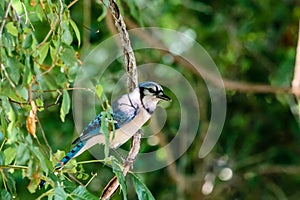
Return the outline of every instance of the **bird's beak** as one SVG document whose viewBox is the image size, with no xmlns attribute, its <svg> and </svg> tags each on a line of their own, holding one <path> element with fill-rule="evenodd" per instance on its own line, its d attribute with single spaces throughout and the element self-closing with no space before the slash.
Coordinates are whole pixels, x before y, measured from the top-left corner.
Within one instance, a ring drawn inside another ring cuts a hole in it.
<svg viewBox="0 0 300 200">
<path fill-rule="evenodd" d="M 170 101 L 171 102 L 172 101 L 171 98 L 164 94 L 160 94 L 162 95 L 157 95 L 157 98 L 159 98 L 166 101 Z"/>
</svg>

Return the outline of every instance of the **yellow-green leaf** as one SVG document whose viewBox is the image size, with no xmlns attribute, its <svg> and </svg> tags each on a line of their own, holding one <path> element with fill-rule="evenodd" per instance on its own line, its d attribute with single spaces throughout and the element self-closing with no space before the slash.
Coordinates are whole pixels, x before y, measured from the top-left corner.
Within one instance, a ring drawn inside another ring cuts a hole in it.
<svg viewBox="0 0 300 200">
<path fill-rule="evenodd" d="M 76 24 L 73 20 L 70 20 L 70 24 L 72 27 L 75 33 L 78 43 L 78 48 L 80 46 L 81 42 L 80 32 Z"/>
<path fill-rule="evenodd" d="M 60 117 L 63 123 L 65 120 L 65 116 L 69 113 L 70 107 L 70 97 L 67 90 L 64 90 L 63 93 L 63 98 L 61 107 L 60 112 Z"/>
<path fill-rule="evenodd" d="M 8 32 L 12 35 L 16 37 L 18 36 L 18 31 L 17 27 L 12 23 L 14 22 L 8 22 L 6 25 L 7 32 Z"/>
</svg>

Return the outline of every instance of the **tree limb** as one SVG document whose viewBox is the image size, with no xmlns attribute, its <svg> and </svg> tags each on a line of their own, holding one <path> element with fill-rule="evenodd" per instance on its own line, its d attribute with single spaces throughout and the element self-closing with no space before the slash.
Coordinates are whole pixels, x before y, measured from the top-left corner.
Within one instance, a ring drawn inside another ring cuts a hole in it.
<svg viewBox="0 0 300 200">
<path fill-rule="evenodd" d="M 258 84 L 248 83 L 237 81 L 231 80 L 224 78 L 222 78 L 223 83 L 219 81 L 219 77 L 217 77 L 204 68 L 199 68 L 201 76 L 205 77 L 209 82 L 217 87 L 224 87 L 228 91 L 233 91 L 249 93 L 266 93 L 285 94 L 289 94 L 297 91 L 293 90 L 289 87 L 271 86 L 272 85 Z M 171 52 L 167 50 L 169 49 L 164 45 L 162 41 L 159 40 L 153 35 L 148 34 L 146 31 L 142 31 L 138 25 L 134 22 L 128 18 L 125 18 L 125 21 L 129 29 L 135 29 L 134 34 L 140 38 L 147 43 L 160 48 L 156 48 L 164 54 L 172 55 L 175 62 L 183 66 L 197 75 L 199 75 L 199 71 L 189 62 L 180 56 L 175 55 Z M 299 87 L 297 89 L 299 94 L 300 92 Z M 300 66 L 298 70 L 300 71 Z M 300 82 L 300 76 L 299 80 Z"/>
<path fill-rule="evenodd" d="M 108 8 L 112 15 L 115 23 L 115 26 L 119 33 L 123 52 L 125 57 L 125 68 L 128 75 L 128 79 L 127 84 L 129 91 L 132 91 L 138 84 L 136 61 L 129 37 L 129 35 L 126 29 L 126 25 L 121 14 L 117 5 L 114 0 L 110 0 L 109 3 Z M 140 142 L 142 133 L 141 129 L 134 134 L 130 150 L 128 155 L 123 164 L 123 173 L 125 177 L 130 169 L 131 169 L 140 149 Z M 120 185 L 115 175 L 106 186 L 100 198 L 101 199 L 109 199 L 116 192 Z M 101 2 L 105 5 L 103 1 Z"/>
</svg>

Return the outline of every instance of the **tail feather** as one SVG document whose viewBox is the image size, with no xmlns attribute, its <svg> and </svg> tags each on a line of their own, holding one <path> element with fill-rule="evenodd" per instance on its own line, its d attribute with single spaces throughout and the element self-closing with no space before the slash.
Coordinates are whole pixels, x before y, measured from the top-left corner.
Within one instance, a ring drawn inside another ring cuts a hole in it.
<svg viewBox="0 0 300 200">
<path fill-rule="evenodd" d="M 82 141 L 80 141 L 77 145 L 72 148 L 73 149 L 69 151 L 65 157 L 63 157 L 61 161 L 56 164 L 55 169 L 55 170 L 59 170 L 68 162 L 74 157 L 75 157 L 78 152 L 82 149 L 85 143 Z"/>
</svg>

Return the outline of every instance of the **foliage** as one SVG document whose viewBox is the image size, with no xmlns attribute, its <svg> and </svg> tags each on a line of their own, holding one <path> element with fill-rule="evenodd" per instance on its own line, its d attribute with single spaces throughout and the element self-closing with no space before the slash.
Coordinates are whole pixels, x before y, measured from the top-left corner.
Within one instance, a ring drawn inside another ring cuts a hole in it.
<svg viewBox="0 0 300 200">
<path fill-rule="evenodd" d="M 183 74 L 196 91 L 201 109 L 201 120 L 199 124 L 199 131 L 192 145 L 180 159 L 163 169 L 137 176 L 132 173 L 132 183 L 122 175 L 120 162 L 115 159 L 94 161 L 88 153 L 72 160 L 57 176 L 52 173 L 54 166 L 70 147 L 74 130 L 71 107 L 71 97 L 76 75 L 81 66 L 81 60 L 79 53 L 83 56 L 99 43 L 112 35 L 110 20 L 104 20 L 107 13 L 104 6 L 98 2 L 90 1 L 91 7 L 85 1 L 13 0 L 5 0 L 0 2 L 0 124 L 0 199 L 22 198 L 77 199 L 95 199 L 112 176 L 116 174 L 121 186 L 123 193 L 114 195 L 116 199 L 120 198 L 159 199 L 297 199 L 299 195 L 298 187 L 300 178 L 299 157 L 299 118 L 295 118 L 290 110 L 297 106 L 289 94 L 256 94 L 254 90 L 246 93 L 242 93 L 232 88 L 227 91 L 227 113 L 225 125 L 221 137 L 213 151 L 205 159 L 199 159 L 198 153 L 210 116 L 210 100 L 205 86 L 201 78 L 187 69 L 183 64 L 159 52 L 140 51 L 136 52 L 138 63 L 143 64 L 147 62 L 168 64 Z M 299 3 L 295 1 L 209 1 L 166 1 L 117 1 L 130 28 L 137 26 L 154 26 L 167 28 L 191 34 L 208 52 L 216 63 L 223 77 L 246 83 L 256 83 L 277 86 L 289 86 L 293 75 L 298 25 L 300 14 Z M 144 153 L 164 146 L 164 141 L 171 141 L 176 134 L 178 114 L 175 109 L 180 106 L 175 101 L 169 110 L 164 135 L 159 135 L 160 141 L 154 145 L 143 141 L 141 149 Z M 110 67 L 103 83 L 96 86 L 94 93 L 99 100 L 104 93 L 111 93 L 111 83 L 119 80 L 124 71 L 120 66 L 122 61 L 117 60 Z M 206 183 L 213 186 L 211 193 L 204 195 L 202 186 Z M 42 178 L 47 181 L 46 187 L 41 190 L 36 189 Z M 224 173 L 229 171 L 233 173 L 232 179 L 224 179 Z M 168 154 L 160 154 L 160 159 L 168 160 Z M 89 21 L 84 17 L 91 15 Z"/>
</svg>

